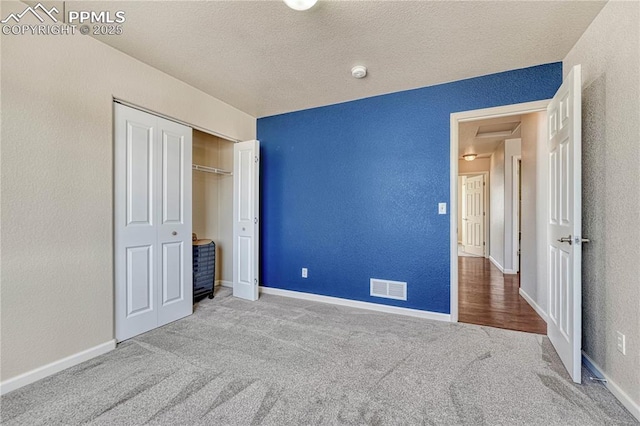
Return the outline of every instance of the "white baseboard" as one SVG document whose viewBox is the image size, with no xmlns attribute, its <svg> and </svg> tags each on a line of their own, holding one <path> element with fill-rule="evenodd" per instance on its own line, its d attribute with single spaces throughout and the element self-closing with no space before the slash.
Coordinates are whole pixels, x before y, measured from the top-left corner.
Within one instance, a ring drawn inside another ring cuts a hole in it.
<svg viewBox="0 0 640 426">
<path fill-rule="evenodd" d="M 17 376 L 0 383 L 0 395 L 3 395 L 71 367 L 111 351 L 116 347 L 116 340 L 109 341 L 51 363 L 37 368 Z"/>
<path fill-rule="evenodd" d="M 499 269 L 501 273 L 504 273 L 504 268 L 498 263 L 496 259 L 495 259 L 491 256 L 489 256 L 489 260 Z"/>
<path fill-rule="evenodd" d="M 260 291 L 261 293 L 281 296 L 299 299 L 345 306 L 387 313 L 416 317 L 426 319 L 441 321 L 450 322 L 451 318 L 449 314 L 445 314 L 414 309 L 391 306 L 373 303 L 333 297 L 308 293 L 293 291 L 261 286 Z"/>
<path fill-rule="evenodd" d="M 233 287 L 233 283 L 231 281 L 217 280 L 215 283 L 216 286 L 219 286 L 231 288 Z"/>
<path fill-rule="evenodd" d="M 519 292 L 520 296 L 524 298 L 527 302 L 538 314 L 545 322 L 549 322 L 548 321 L 547 313 L 543 310 L 541 306 L 540 306 L 521 288 L 520 287 Z"/>
<path fill-rule="evenodd" d="M 517 271 L 510 269 L 505 269 L 504 271 L 503 269 L 503 274 L 509 274 L 514 275 L 518 273 Z"/>
<path fill-rule="evenodd" d="M 622 404 L 639 422 L 640 420 L 640 404 L 634 402 L 628 394 L 619 387 L 616 383 L 612 381 L 610 377 L 605 374 L 601 368 L 583 351 L 582 354 L 584 363 L 597 377 L 606 379 L 605 385 L 607 388 Z"/>
</svg>

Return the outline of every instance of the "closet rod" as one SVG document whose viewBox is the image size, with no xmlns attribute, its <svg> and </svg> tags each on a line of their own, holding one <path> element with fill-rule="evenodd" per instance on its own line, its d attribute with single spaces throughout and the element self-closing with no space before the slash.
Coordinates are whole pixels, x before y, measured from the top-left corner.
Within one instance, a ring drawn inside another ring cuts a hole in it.
<svg viewBox="0 0 640 426">
<path fill-rule="evenodd" d="M 241 142 L 241 140 L 230 137 L 219 132 L 214 131 L 180 120 L 146 108 L 115 97 L 113 97 L 113 101 L 120 104 L 169 120 L 186 126 L 199 131 L 230 141 L 236 143 Z"/>
<path fill-rule="evenodd" d="M 195 170 L 209 173 L 213 173 L 230 176 L 232 175 L 232 172 L 227 171 L 220 169 L 219 169 L 212 167 L 193 164 L 192 167 Z"/>
</svg>

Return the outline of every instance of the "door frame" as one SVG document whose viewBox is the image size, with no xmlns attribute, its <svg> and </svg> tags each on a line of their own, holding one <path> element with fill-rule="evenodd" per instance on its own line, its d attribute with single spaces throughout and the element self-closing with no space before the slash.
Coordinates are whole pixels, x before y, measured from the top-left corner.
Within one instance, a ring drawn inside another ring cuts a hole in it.
<svg viewBox="0 0 640 426">
<path fill-rule="evenodd" d="M 517 115 L 546 111 L 551 99 L 543 100 L 488 108 L 452 113 L 450 117 L 450 236 L 450 322 L 458 322 L 458 267 L 457 244 L 457 217 L 458 161 L 459 152 L 458 148 L 459 134 L 459 124 L 463 122 Z M 539 259 L 539 261 L 546 261 L 546 259 Z"/>
<path fill-rule="evenodd" d="M 489 247 L 490 243 L 489 238 L 489 211 L 490 207 L 489 198 L 490 194 L 489 193 L 489 171 L 483 171 L 481 172 L 473 172 L 459 173 L 458 176 L 464 176 L 468 177 L 473 176 L 483 175 L 483 180 L 484 184 L 483 191 L 483 200 L 484 206 L 483 206 L 485 214 L 483 221 L 484 221 L 483 228 L 484 226 L 484 240 L 485 244 L 484 249 L 484 253 L 483 257 L 488 259 L 489 255 Z M 456 218 L 457 216 L 457 209 L 456 211 Z M 457 203 L 457 197 L 456 200 Z"/>
<path fill-rule="evenodd" d="M 520 187 L 521 173 L 519 161 L 521 161 L 521 155 L 513 155 L 512 158 L 512 267 L 511 269 L 515 275 L 520 271 L 520 257 L 518 253 L 520 246 L 520 204 L 521 189 Z M 518 179 L 516 179 L 516 169 L 518 173 Z"/>
</svg>

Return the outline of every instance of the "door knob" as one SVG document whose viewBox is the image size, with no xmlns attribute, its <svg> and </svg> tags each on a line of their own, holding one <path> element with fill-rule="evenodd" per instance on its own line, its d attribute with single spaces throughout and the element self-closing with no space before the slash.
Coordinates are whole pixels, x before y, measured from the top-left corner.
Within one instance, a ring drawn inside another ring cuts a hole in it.
<svg viewBox="0 0 640 426">
<path fill-rule="evenodd" d="M 569 237 L 563 237 L 557 240 L 559 242 L 563 243 L 568 242 L 571 246 L 573 242 L 572 239 L 571 235 L 567 236 Z"/>
<path fill-rule="evenodd" d="M 174 230 L 172 233 L 173 236 L 176 236 L 177 234 L 176 230 L 175 232 Z"/>
</svg>

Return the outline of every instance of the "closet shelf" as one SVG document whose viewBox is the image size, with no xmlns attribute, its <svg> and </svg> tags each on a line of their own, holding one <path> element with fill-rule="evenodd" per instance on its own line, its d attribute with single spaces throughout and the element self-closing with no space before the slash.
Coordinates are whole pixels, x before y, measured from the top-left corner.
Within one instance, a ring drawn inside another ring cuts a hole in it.
<svg viewBox="0 0 640 426">
<path fill-rule="evenodd" d="M 193 170 L 201 171 L 203 172 L 219 174 L 229 176 L 233 175 L 232 174 L 232 172 L 212 167 L 194 164 L 192 166 Z"/>
</svg>

